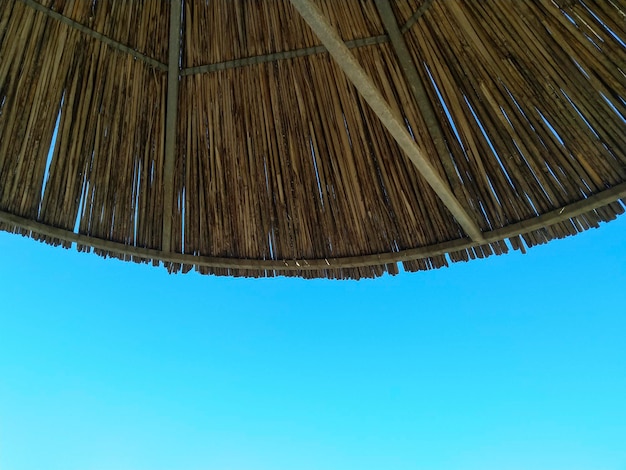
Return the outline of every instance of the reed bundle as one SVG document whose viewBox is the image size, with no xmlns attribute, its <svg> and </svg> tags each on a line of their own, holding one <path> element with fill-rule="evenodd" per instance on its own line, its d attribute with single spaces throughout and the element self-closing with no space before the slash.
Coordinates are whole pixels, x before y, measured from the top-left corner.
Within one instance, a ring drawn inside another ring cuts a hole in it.
<svg viewBox="0 0 626 470">
<path fill-rule="evenodd" d="M 529 247 L 595 227 L 623 213 L 626 194 L 626 2 L 622 0 L 396 0 L 390 2 L 432 113 L 420 106 L 373 0 L 317 0 L 317 4 L 383 95 L 430 163 L 480 230 L 484 239 L 472 240 L 366 102 L 288 0 L 183 0 L 172 172 L 166 171 L 167 104 L 170 1 L 0 0 L 0 228 L 54 244 L 138 262 L 164 263 L 170 271 L 191 270 L 221 275 L 359 278 L 399 272 L 398 261 L 409 271 L 442 267 L 453 262 Z M 164 239 L 164 227 L 172 225 L 169 247 Z M 433 117 L 439 129 L 431 132 Z"/>
</svg>

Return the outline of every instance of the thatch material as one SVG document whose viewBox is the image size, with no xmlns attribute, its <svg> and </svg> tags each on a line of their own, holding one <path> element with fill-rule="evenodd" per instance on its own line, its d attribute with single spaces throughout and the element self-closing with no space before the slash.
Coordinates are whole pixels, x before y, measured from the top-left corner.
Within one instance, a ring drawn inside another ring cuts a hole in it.
<svg viewBox="0 0 626 470">
<path fill-rule="evenodd" d="M 626 3 L 622 0 L 580 0 L 390 1 L 440 129 L 445 152 L 415 97 L 374 2 L 321 0 L 316 2 L 339 33 L 483 235 L 483 241 L 472 241 L 399 146 L 288 0 L 184 1 L 175 152 L 168 175 L 165 148 L 168 75 L 169 1 L 122 2 L 114 0 L 9 0 L 0 2 L 0 228 L 58 244 L 137 261 L 165 262 L 169 270 L 248 276 L 298 275 L 304 277 L 356 278 L 398 273 L 397 261 L 407 270 L 439 268 L 449 263 L 519 249 L 580 232 L 623 213 L 626 188 Z M 163 230 L 171 223 L 171 246 L 163 246 Z M 168 192 L 170 185 L 172 214 L 162 214 Z"/>
</svg>

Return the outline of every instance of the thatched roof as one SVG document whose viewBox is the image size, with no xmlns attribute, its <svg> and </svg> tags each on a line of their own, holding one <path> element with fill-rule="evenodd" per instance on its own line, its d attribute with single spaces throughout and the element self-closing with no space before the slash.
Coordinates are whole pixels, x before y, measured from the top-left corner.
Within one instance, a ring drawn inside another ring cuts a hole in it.
<svg viewBox="0 0 626 470">
<path fill-rule="evenodd" d="M 296 275 L 306 277 L 357 278 L 398 272 L 397 261 L 411 271 L 528 247 L 585 230 L 624 212 L 626 189 L 626 0 L 316 0 L 311 7 L 309 0 L 183 0 L 162 1 L 76 0 L 1 0 L 0 5 L 0 228 L 51 243 L 135 261 L 163 262 L 170 271 L 197 269 L 204 273 L 242 276 Z"/>
</svg>

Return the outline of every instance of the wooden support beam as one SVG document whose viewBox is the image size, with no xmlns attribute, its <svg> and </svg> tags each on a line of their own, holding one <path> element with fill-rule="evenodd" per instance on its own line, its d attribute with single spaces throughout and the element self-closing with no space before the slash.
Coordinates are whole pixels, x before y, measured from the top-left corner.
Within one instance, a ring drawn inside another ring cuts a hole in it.
<svg viewBox="0 0 626 470">
<path fill-rule="evenodd" d="M 427 258 L 452 252 L 464 250 L 483 244 L 497 242 L 568 220 L 620 200 L 622 205 L 626 205 L 626 182 L 579 201 L 532 218 L 515 223 L 493 231 L 485 232 L 483 242 L 481 243 L 462 238 L 428 246 L 408 249 L 395 252 L 346 257 L 321 259 L 262 260 L 215 257 L 169 252 L 130 245 L 80 234 L 64 229 L 44 224 L 31 219 L 0 211 L 0 222 L 9 226 L 32 232 L 37 234 L 126 256 L 168 262 L 216 268 L 293 271 L 301 271 L 317 269 L 327 269 L 348 268 L 381 265 Z"/>
<path fill-rule="evenodd" d="M 19 0 L 24 4 L 32 9 L 42 13 L 49 17 L 62 23 L 106 44 L 111 47 L 119 51 L 124 52 L 137 59 L 141 60 L 147 64 L 160 70 L 167 70 L 167 65 L 143 54 L 126 45 L 121 43 L 65 16 L 40 4 L 33 0 Z"/>
<path fill-rule="evenodd" d="M 247 57 L 193 67 L 189 67 L 182 70 L 181 75 L 185 76 L 190 75 L 208 73 L 270 62 L 274 62 L 325 53 L 328 51 L 323 45 L 309 47 L 255 56 Z M 349 49 L 381 44 L 389 42 L 388 35 L 379 35 L 346 41 L 346 45 Z"/>
<path fill-rule="evenodd" d="M 165 147 L 163 178 L 163 225 L 161 250 L 165 252 L 171 252 L 171 246 L 174 200 L 174 172 L 176 153 L 176 142 L 178 114 L 178 96 L 180 75 L 181 27 L 181 16 L 182 0 L 171 0 L 169 35 L 167 95 L 166 114 Z"/>
<path fill-rule="evenodd" d="M 401 120 L 395 115 L 391 108 L 373 82 L 344 43 L 337 32 L 329 23 L 319 8 L 309 0 L 291 0 L 291 2 L 321 41 L 335 60 L 403 150 L 448 209 L 469 237 L 477 243 L 483 239 L 480 229 L 453 194 L 447 182 L 445 182 L 430 163 L 422 151 L 416 144 Z"/>
<path fill-rule="evenodd" d="M 208 73 L 236 68 L 256 65 L 264 63 L 290 59 L 299 57 L 303 57 L 326 53 L 327 49 L 323 45 L 315 46 L 247 57 L 186 68 L 182 70 L 181 75 L 184 76 Z M 381 35 L 366 37 L 345 41 L 346 46 L 350 49 L 357 48 L 386 43 L 390 41 L 389 35 Z M 433 0 L 425 0 L 421 7 L 414 13 L 400 29 L 403 34 L 409 30 L 429 8 Z"/>
<path fill-rule="evenodd" d="M 457 173 L 440 124 L 431 102 L 426 92 L 425 88 L 396 19 L 390 4 L 389 0 L 374 0 L 382 21 L 402 69 L 405 78 L 435 146 L 438 155 L 453 187 L 453 192 L 459 185 Z"/>
<path fill-rule="evenodd" d="M 409 18 L 405 24 L 401 29 L 401 31 L 404 35 L 426 12 L 430 7 L 434 0 L 425 0 L 418 10 Z"/>
</svg>

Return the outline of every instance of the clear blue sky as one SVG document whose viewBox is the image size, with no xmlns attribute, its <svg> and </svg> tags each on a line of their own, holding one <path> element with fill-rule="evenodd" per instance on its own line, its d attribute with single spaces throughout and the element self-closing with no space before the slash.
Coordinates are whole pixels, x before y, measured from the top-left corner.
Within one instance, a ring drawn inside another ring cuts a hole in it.
<svg viewBox="0 0 626 470">
<path fill-rule="evenodd" d="M 164 270 L 58 249 L 0 232 L 0 470 L 374 470 L 527 470 L 626 470 L 626 216 L 596 230 L 530 250 L 526 256 L 517 253 L 455 265 L 448 269 L 356 282 L 306 281 L 294 279 L 249 280 L 167 274 Z"/>
</svg>

